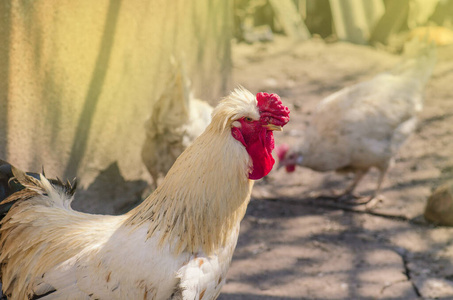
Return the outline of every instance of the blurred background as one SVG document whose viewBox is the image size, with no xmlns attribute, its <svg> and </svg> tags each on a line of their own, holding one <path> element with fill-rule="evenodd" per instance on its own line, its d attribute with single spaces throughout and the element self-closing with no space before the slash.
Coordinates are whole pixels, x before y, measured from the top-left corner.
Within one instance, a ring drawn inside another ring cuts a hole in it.
<svg viewBox="0 0 453 300">
<path fill-rule="evenodd" d="M 376 111 L 385 112 L 382 116 L 402 113 L 401 109 L 390 104 L 404 98 L 403 94 L 391 101 L 379 92 L 388 90 L 389 84 L 371 84 L 375 78 L 392 72 L 406 60 L 405 48 L 410 40 L 431 41 L 437 47 L 437 62 L 431 72 L 424 70 L 429 78 L 425 86 L 418 84 L 408 89 L 424 99 L 423 109 L 416 114 L 418 121 L 414 130 L 393 158 L 395 162 L 387 172 L 377 201 L 369 207 L 357 205 L 353 206 L 322 197 L 343 191 L 354 178 L 333 172 L 318 172 L 299 165 L 292 174 L 274 168 L 265 180 L 255 183 L 246 217 L 241 225 L 241 232 L 226 285 L 222 291 L 221 299 L 281 300 L 286 299 L 453 299 L 453 144 L 453 91 L 450 86 L 453 79 L 452 1 L 277 1 L 244 1 L 236 6 L 235 37 L 232 44 L 233 85 L 240 83 L 253 91 L 264 90 L 278 93 L 291 111 L 291 119 L 284 132 L 275 134 L 276 144 L 286 143 L 293 148 L 307 144 L 307 129 L 314 123 L 325 128 L 343 126 L 345 110 L 335 109 L 324 101 L 324 105 L 332 109 L 331 114 L 319 116 L 319 103 L 342 89 L 356 89 L 360 83 L 370 83 L 376 96 L 357 92 L 353 99 L 373 99 Z M 318 153 L 327 164 L 344 157 L 337 155 L 345 144 L 346 137 L 361 128 L 350 128 L 341 135 L 324 136 L 310 145 L 311 154 Z M 363 178 L 355 191 L 360 196 L 370 195 L 375 191 L 380 172 L 372 169 Z M 375 124 L 384 130 L 383 122 L 374 123 L 372 114 L 361 113 L 357 107 L 355 117 L 364 118 L 363 127 Z M 336 140 L 339 151 L 326 152 L 323 142 Z M 348 108 L 348 96 L 339 101 Z M 302 163 L 311 163 L 308 157 L 302 157 Z"/>
<path fill-rule="evenodd" d="M 372 0 L 368 1 L 354 0 L 345 1 L 325 0 L 276 1 L 270 0 L 243 1 L 235 0 L 235 37 L 240 41 L 251 43 L 258 41 L 271 41 L 275 33 L 284 34 L 293 38 L 303 40 L 315 36 L 322 38 L 329 42 L 342 41 L 379 47 L 384 47 L 390 51 L 400 52 L 404 41 L 416 36 L 423 37 L 427 30 L 427 26 L 431 27 L 429 35 L 437 44 L 444 45 L 452 43 L 452 17 L 453 5 L 451 1 L 431 1 L 405 0 L 401 1 L 383 0 Z"/>
</svg>

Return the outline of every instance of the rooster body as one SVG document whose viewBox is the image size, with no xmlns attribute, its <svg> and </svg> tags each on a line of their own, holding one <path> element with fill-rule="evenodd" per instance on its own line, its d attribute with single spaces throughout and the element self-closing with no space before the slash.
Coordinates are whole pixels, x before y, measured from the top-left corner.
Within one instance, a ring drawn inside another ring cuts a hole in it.
<svg viewBox="0 0 453 300">
<path fill-rule="evenodd" d="M 288 171 L 293 171 L 295 164 L 322 172 L 330 171 L 345 172 L 353 172 L 355 177 L 352 183 L 346 190 L 343 195 L 348 195 L 352 193 L 359 182 L 371 167 L 376 167 L 380 173 L 377 188 L 370 199 L 374 198 L 379 191 L 385 174 L 398 150 L 415 129 L 417 122 L 417 113 L 421 111 L 423 106 L 423 93 L 424 87 L 430 76 L 435 63 L 435 49 L 429 48 L 415 58 L 408 58 L 398 66 L 389 72 L 379 74 L 370 80 L 347 87 L 323 99 L 317 107 L 312 117 L 312 121 L 305 130 L 302 144 L 291 147 L 284 145 L 278 149 L 280 161 L 280 166 L 286 166 Z"/>
<path fill-rule="evenodd" d="M 239 226 L 238 222 L 226 238 L 225 244 L 212 250 L 214 254 L 210 256 L 203 252 L 202 247 L 192 252 L 183 251 L 177 255 L 172 254 L 176 251 L 169 246 L 173 243 L 160 243 L 165 235 L 158 231 L 153 235 L 149 236 L 149 228 L 153 226 L 151 221 L 146 221 L 137 226 L 130 225 L 132 215 L 114 216 L 92 215 L 75 211 L 70 208 L 71 197 L 58 187 L 51 185 L 47 179 L 42 178 L 33 185 L 27 185 L 23 196 L 20 191 L 17 196 L 31 198 L 17 204 L 4 219 L 2 226 L 2 236 L 7 236 L 7 241 L 2 249 L 2 261 L 8 260 L 8 264 L 2 271 L 3 286 L 8 286 L 7 278 L 13 278 L 19 281 L 10 283 L 20 289 L 28 284 L 27 295 L 21 295 L 16 299 L 26 299 L 28 295 L 43 295 L 50 291 L 55 291 L 44 299 L 168 299 L 172 296 L 176 299 L 198 299 L 202 292 L 207 300 L 216 298 L 223 283 L 237 241 Z M 248 190 L 237 196 L 241 199 L 247 199 Z M 29 282 L 22 274 L 27 274 L 36 280 Z M 30 245 L 32 252 L 25 252 Z M 18 295 L 13 290 L 12 295 Z M 20 217 L 19 224 L 15 223 Z"/>
<path fill-rule="evenodd" d="M 213 114 L 213 120 L 204 133 L 181 154 L 159 187 L 143 203 L 124 215 L 118 216 L 95 215 L 78 212 L 71 209 L 72 191 L 67 185 L 52 183 L 43 176 L 37 179 L 13 168 L 15 178 L 24 188 L 5 199 L 1 204 L 15 203 L 2 220 L 0 231 L 2 285 L 4 293 L 11 299 L 107 299 L 215 299 L 220 292 L 238 239 L 240 222 L 245 213 L 253 184 L 251 179 L 266 175 L 272 166 L 273 130 L 289 121 L 287 108 L 274 101 L 278 96 L 266 94 L 262 97 L 271 99 L 272 105 L 262 105 L 246 90 L 237 90 L 218 105 Z M 268 112 L 274 113 L 271 120 Z"/>
</svg>

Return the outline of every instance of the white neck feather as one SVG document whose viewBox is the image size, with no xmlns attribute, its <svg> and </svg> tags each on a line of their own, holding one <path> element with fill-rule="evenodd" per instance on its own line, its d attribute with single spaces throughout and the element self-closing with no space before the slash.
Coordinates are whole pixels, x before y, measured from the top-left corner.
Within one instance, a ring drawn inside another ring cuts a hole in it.
<svg viewBox="0 0 453 300">
<path fill-rule="evenodd" d="M 172 247 L 177 254 L 183 251 L 195 252 L 202 250 L 208 254 L 223 246 L 231 233 L 243 218 L 249 200 L 253 182 L 247 178 L 251 160 L 243 145 L 232 137 L 229 123 L 220 133 L 218 125 L 213 122 L 199 138 L 181 154 L 172 167 L 161 185 L 140 205 L 130 212 L 130 216 L 126 224 L 133 226 L 149 225 L 148 237 L 152 236 L 157 233 L 161 234 L 161 243 L 166 242 L 175 243 Z"/>
</svg>

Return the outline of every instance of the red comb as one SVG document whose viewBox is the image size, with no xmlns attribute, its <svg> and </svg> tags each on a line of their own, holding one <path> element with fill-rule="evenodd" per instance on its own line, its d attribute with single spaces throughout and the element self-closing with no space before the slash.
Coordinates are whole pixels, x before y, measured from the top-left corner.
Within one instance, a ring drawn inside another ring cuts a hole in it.
<svg viewBox="0 0 453 300">
<path fill-rule="evenodd" d="M 289 119 L 289 114 L 290 112 L 288 107 L 284 106 L 280 98 L 277 94 L 270 94 L 263 92 L 259 92 L 256 96 L 258 102 L 258 106 L 261 116 L 261 120 L 279 126 L 283 126 L 288 123 Z"/>
</svg>

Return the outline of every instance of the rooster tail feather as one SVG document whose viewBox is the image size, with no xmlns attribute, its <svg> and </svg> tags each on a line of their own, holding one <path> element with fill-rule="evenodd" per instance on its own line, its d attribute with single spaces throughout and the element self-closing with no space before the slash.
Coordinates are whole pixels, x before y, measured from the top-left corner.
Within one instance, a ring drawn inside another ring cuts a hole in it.
<svg viewBox="0 0 453 300">
<path fill-rule="evenodd" d="M 19 201 L 23 201 L 39 195 L 47 196 L 51 201 L 51 205 L 60 206 L 69 209 L 77 186 L 77 182 L 75 178 L 72 183 L 68 181 L 64 182 L 58 178 L 56 179 L 48 179 L 42 174 L 26 172 L 16 168 L 7 162 L 0 160 L 0 220 L 4 217 L 15 203 Z"/>
</svg>

